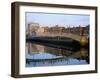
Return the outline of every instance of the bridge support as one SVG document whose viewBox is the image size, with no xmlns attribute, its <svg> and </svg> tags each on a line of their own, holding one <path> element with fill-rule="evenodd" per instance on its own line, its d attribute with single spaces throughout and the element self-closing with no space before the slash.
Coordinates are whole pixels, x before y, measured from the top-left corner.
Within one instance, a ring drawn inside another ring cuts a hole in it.
<svg viewBox="0 0 100 80">
<path fill-rule="evenodd" d="M 86 36 L 82 36 L 80 40 L 80 43 L 83 47 L 84 46 L 88 44 L 88 38 L 87 40 Z"/>
</svg>

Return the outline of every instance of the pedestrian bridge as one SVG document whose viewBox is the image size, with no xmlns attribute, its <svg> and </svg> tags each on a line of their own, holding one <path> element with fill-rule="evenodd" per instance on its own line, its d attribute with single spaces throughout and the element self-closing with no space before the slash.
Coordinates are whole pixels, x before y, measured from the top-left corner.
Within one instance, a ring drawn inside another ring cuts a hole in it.
<svg viewBox="0 0 100 80">
<path fill-rule="evenodd" d="M 70 38 L 79 42 L 80 42 L 83 37 L 83 36 L 78 35 L 70 33 L 63 33 L 61 34 L 57 33 L 59 34 L 50 33 L 52 34 L 48 33 L 42 34 L 41 32 L 41 34 L 37 34 L 36 36 L 41 37 L 54 37 L 58 36 L 63 37 Z M 86 38 L 86 37 L 85 36 L 85 38 Z"/>
</svg>

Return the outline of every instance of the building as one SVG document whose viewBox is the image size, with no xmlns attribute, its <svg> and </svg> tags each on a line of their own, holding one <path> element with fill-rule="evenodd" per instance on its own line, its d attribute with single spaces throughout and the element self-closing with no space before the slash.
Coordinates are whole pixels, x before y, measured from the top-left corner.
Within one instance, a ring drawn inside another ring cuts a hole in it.
<svg viewBox="0 0 100 80">
<path fill-rule="evenodd" d="M 40 28 L 39 23 L 29 23 L 28 26 L 28 35 L 31 36 L 35 36 L 36 35 L 36 31 Z"/>
<path fill-rule="evenodd" d="M 69 26 L 70 27 L 61 26 L 57 25 L 49 27 L 47 26 L 40 26 L 39 23 L 30 23 L 29 22 L 28 27 L 26 31 L 27 36 L 31 37 L 35 36 L 39 36 L 52 35 L 50 34 L 54 35 L 52 34 L 58 34 L 59 36 L 63 34 L 64 33 L 65 34 L 69 33 L 82 36 L 84 35 L 85 36 L 89 36 L 89 25 L 85 26 L 86 27 L 80 26 L 71 27 Z"/>
<path fill-rule="evenodd" d="M 36 36 L 38 36 L 42 34 L 44 34 L 45 29 L 43 28 L 45 27 L 39 27 L 36 31 Z"/>
</svg>

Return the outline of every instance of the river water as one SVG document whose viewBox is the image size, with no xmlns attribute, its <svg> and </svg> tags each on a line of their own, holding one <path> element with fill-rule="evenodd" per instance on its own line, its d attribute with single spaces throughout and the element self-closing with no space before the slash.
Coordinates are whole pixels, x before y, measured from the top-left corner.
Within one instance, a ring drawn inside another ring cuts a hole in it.
<svg viewBox="0 0 100 80">
<path fill-rule="evenodd" d="M 29 67 L 35 67 L 50 66 L 56 66 L 71 65 L 82 65 L 89 64 L 89 54 L 88 49 L 86 49 L 82 48 L 77 50 L 74 48 L 73 48 L 66 46 L 62 47 L 64 46 L 61 46 L 50 44 L 34 43 L 26 43 L 25 55 L 26 61 L 26 65 L 24 66 Z"/>
</svg>

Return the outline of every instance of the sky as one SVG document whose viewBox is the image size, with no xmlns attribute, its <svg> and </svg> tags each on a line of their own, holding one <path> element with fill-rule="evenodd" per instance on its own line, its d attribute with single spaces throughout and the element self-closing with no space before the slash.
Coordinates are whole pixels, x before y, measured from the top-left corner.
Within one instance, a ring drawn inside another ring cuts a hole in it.
<svg viewBox="0 0 100 80">
<path fill-rule="evenodd" d="M 45 13 L 31 12 L 26 12 L 25 17 L 26 15 L 25 19 L 26 17 L 26 21 L 27 25 L 29 23 L 39 23 L 40 26 L 47 26 L 51 27 L 56 25 L 68 27 L 66 26 L 74 27 L 72 26 L 76 27 L 74 26 L 79 26 L 79 25 L 84 27 L 89 24 L 90 24 L 90 16 L 89 15 L 85 15 L 79 14 L 81 15 L 77 14 L 59 14 L 51 13 L 53 14 L 49 13 Z"/>
</svg>

